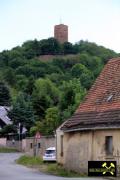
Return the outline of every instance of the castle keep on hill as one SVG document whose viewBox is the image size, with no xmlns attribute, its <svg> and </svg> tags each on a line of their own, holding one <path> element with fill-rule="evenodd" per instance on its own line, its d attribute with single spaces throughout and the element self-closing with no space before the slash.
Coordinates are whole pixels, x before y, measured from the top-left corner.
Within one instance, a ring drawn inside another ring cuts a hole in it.
<svg viewBox="0 0 120 180">
<path fill-rule="evenodd" d="M 58 24 L 60 25 L 55 25 L 54 28 L 54 38 L 56 39 L 61 43 L 68 42 L 68 26 L 63 24 Z"/>
</svg>

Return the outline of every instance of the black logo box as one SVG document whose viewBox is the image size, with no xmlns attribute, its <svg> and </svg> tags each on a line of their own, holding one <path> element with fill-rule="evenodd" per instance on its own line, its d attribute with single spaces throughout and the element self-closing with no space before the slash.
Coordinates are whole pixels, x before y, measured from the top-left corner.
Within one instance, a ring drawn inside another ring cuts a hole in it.
<svg viewBox="0 0 120 180">
<path fill-rule="evenodd" d="M 117 165 L 116 161 L 88 161 L 88 176 L 98 176 L 96 177 L 101 176 L 107 176 L 116 177 L 117 173 Z M 113 163 L 115 167 L 111 167 L 111 162 L 113 166 Z"/>
</svg>

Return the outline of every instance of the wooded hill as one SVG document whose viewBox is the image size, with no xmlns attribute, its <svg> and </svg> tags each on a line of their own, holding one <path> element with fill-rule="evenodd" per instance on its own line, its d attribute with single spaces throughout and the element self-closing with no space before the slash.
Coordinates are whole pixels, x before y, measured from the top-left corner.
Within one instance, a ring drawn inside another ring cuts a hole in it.
<svg viewBox="0 0 120 180">
<path fill-rule="evenodd" d="M 16 47 L 8 51 L 4 51 L 0 53 L 0 106 L 8 105 L 12 107 L 12 111 L 8 114 L 15 124 L 5 127 L 2 131 L 1 129 L 1 134 L 4 134 L 8 132 L 16 132 L 16 127 L 19 122 L 28 129 L 29 135 L 33 135 L 38 129 L 43 135 L 53 134 L 56 128 L 65 120 L 72 115 L 75 110 L 80 103 L 108 60 L 113 57 L 116 57 L 120 55 L 113 51 L 102 46 L 99 46 L 94 43 L 86 42 L 88 41 L 81 41 L 75 44 L 67 42 L 61 45 L 55 38 L 50 38 L 39 41 L 35 40 L 26 42 L 21 46 Z M 52 55 L 53 59 L 47 62 L 40 58 L 44 55 Z"/>
</svg>

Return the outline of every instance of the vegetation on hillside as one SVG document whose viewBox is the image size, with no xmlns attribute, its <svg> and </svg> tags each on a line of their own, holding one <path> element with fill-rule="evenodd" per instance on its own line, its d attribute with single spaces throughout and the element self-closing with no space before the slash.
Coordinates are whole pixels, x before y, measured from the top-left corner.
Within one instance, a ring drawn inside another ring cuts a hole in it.
<svg viewBox="0 0 120 180">
<path fill-rule="evenodd" d="M 12 107 L 9 115 L 13 122 L 13 126 L 7 127 L 1 131 L 2 135 L 8 131 L 13 133 L 20 122 L 22 124 L 21 131 L 23 126 L 27 128 L 31 135 L 33 135 L 37 129 L 44 135 L 54 134 L 56 128 L 65 120 L 71 116 L 76 109 L 99 74 L 105 64 L 110 58 L 118 56 L 118 54 L 113 51 L 89 42 L 85 41 L 81 41 L 73 45 L 72 43 L 66 42 L 61 45 L 55 38 L 50 38 L 39 41 L 35 40 L 26 42 L 21 46 L 16 47 L 11 50 L 4 51 L 0 53 L 0 105 L 6 106 L 7 105 Z M 52 61 L 45 62 L 40 60 L 40 55 L 59 55 L 74 54 L 75 56 L 54 58 Z"/>
</svg>

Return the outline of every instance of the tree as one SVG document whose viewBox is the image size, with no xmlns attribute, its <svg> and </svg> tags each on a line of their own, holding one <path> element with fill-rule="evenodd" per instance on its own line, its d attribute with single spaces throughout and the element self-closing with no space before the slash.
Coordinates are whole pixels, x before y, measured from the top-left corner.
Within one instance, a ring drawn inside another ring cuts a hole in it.
<svg viewBox="0 0 120 180">
<path fill-rule="evenodd" d="M 9 62 L 9 66 L 15 70 L 16 69 L 21 66 L 25 66 L 23 65 L 27 64 L 27 60 L 25 58 L 17 57 L 13 59 Z"/>
<path fill-rule="evenodd" d="M 46 109 L 50 107 L 58 104 L 59 100 L 59 92 L 58 90 L 52 82 L 48 79 L 41 79 L 43 78 L 36 80 L 35 83 L 35 87 L 32 94 L 33 106 L 36 112 L 36 113 L 38 116 L 43 118 L 45 115 L 45 113 Z"/>
<path fill-rule="evenodd" d="M 25 127 L 26 127 L 28 131 L 32 125 L 33 126 L 35 119 L 34 113 L 31 102 L 29 96 L 25 95 L 22 93 L 20 93 L 17 97 L 15 103 L 14 101 L 12 109 L 9 113 L 9 117 L 13 120 L 13 124 L 17 126 L 18 126 L 20 122 L 21 124 L 21 130 L 22 132 L 22 128 Z"/>
<path fill-rule="evenodd" d="M 14 70 L 11 68 L 9 68 L 5 70 L 3 75 L 5 80 L 9 85 L 14 86 L 16 82 L 16 76 Z"/>
<path fill-rule="evenodd" d="M 12 134 L 17 133 L 17 131 L 16 127 L 12 124 L 11 124 L 9 125 L 4 126 L 0 133 L 1 134 L 3 135 L 1 136 L 6 135 L 9 133 L 14 133 Z"/>
<path fill-rule="evenodd" d="M 80 63 L 84 65 L 86 67 L 91 71 L 93 71 L 94 75 L 97 76 L 102 68 L 103 68 L 103 63 L 100 57 L 95 56 L 91 56 L 86 53 L 87 54 L 83 53 L 85 54 L 81 54 L 80 57 Z"/>
<path fill-rule="evenodd" d="M 71 72 L 73 77 L 80 78 L 81 74 L 87 72 L 88 70 L 85 66 L 79 63 L 80 64 L 76 64 L 72 67 Z"/>
<path fill-rule="evenodd" d="M 62 44 L 63 49 L 63 53 L 66 54 L 73 54 L 73 50 L 74 51 L 72 43 L 68 42 L 64 42 L 63 46 Z"/>
<path fill-rule="evenodd" d="M 56 107 L 51 107 L 53 108 L 49 108 L 46 110 L 45 121 L 46 131 L 46 135 L 51 135 L 55 133 L 56 129 L 60 124 L 60 116 L 59 109 Z"/>
<path fill-rule="evenodd" d="M 66 86 L 64 83 L 64 88 L 63 88 L 60 104 L 62 110 L 63 108 L 63 110 L 68 108 L 69 105 L 73 105 L 75 102 L 75 92 L 72 86 L 72 84 L 68 83 L 70 84 L 66 83 Z"/>
<path fill-rule="evenodd" d="M 19 91 L 20 90 L 24 91 L 26 86 L 27 86 L 28 82 L 28 78 L 27 80 L 26 76 L 22 75 L 16 75 L 16 82 L 17 80 L 16 87 Z"/>
<path fill-rule="evenodd" d="M 30 129 L 30 135 L 32 136 L 36 136 L 34 135 L 38 132 L 44 134 L 45 133 L 44 128 L 43 120 L 42 122 L 40 121 L 36 121 L 34 127 L 33 125 Z"/>
<path fill-rule="evenodd" d="M 87 71 L 87 72 L 82 73 L 80 77 L 81 85 L 88 90 L 90 88 L 94 81 L 94 77 L 92 72 L 91 71 Z"/>
<path fill-rule="evenodd" d="M 31 59 L 32 58 L 40 55 L 41 53 L 40 45 L 38 41 L 36 39 L 32 41 L 31 40 L 29 41 L 25 41 L 27 42 L 23 43 L 22 47 L 23 49 L 24 55 L 27 59 Z"/>
<path fill-rule="evenodd" d="M 62 92 L 60 98 L 61 96 L 59 105 L 60 107 L 62 119 L 66 119 L 66 118 L 70 117 L 71 113 L 72 115 L 73 113 L 77 107 L 83 99 L 86 93 L 85 89 L 82 87 L 79 79 L 75 79 L 71 80 L 67 82 L 63 82 L 63 84 L 60 88 L 61 92 Z"/>
<path fill-rule="evenodd" d="M 10 58 L 9 55 L 9 51 L 8 50 L 4 50 L 1 54 L 0 52 L 0 60 L 2 63 L 3 67 L 6 66 L 8 66 Z"/>
<path fill-rule="evenodd" d="M 60 115 L 60 111 L 59 111 L 58 107 L 51 107 L 53 108 L 48 108 L 45 113 L 45 119 L 39 120 L 41 121 L 36 121 L 34 126 L 30 128 L 30 135 L 33 135 L 31 136 L 35 135 L 36 132 L 40 132 L 43 135 L 54 135 L 55 132 L 57 127 L 60 125 L 61 121 Z"/>
<path fill-rule="evenodd" d="M 29 78 L 26 86 L 24 91 L 28 94 L 31 95 L 32 95 L 32 94 L 34 87 L 35 80 L 33 76 L 29 76 L 31 77 Z"/>
<path fill-rule="evenodd" d="M 10 106 L 11 101 L 10 92 L 8 87 L 5 83 L 1 82 L 0 83 L 0 105 L 3 106 Z"/>
<path fill-rule="evenodd" d="M 41 53 L 42 55 L 46 55 L 50 54 L 51 55 L 60 54 L 61 52 L 61 47 L 58 41 L 54 38 L 50 38 L 42 40 L 40 42 L 41 49 Z"/>
</svg>

